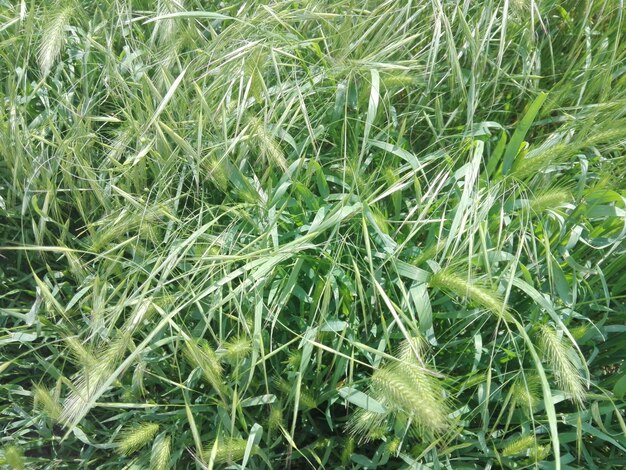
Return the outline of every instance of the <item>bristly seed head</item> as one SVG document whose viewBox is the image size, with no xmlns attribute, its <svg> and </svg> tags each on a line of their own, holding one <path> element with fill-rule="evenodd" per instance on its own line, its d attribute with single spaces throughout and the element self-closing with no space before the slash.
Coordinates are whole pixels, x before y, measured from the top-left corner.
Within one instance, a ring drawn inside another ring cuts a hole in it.
<svg viewBox="0 0 626 470">
<path fill-rule="evenodd" d="M 153 439 L 159 429 L 159 425 L 155 423 L 142 423 L 125 429 L 121 434 L 117 444 L 117 450 L 120 454 L 129 455 L 140 449 Z"/>
</svg>

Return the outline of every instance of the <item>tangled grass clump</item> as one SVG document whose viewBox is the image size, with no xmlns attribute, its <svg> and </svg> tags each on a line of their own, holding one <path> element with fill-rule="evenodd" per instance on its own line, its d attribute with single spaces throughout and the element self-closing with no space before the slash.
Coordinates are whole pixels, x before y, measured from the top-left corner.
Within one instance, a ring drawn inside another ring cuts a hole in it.
<svg viewBox="0 0 626 470">
<path fill-rule="evenodd" d="M 622 0 L 339 1 L 59 0 L 0 0 L 0 467 L 17 469 L 386 468 L 601 469 L 626 466 L 626 241 L 626 20 Z"/>
</svg>

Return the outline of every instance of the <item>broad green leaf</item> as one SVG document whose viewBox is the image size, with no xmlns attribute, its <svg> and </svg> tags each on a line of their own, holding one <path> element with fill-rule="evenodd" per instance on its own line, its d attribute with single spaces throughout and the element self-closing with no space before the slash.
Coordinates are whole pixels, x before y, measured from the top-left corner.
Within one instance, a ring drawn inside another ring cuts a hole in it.
<svg viewBox="0 0 626 470">
<path fill-rule="evenodd" d="M 384 413 L 387 411 L 383 405 L 368 395 L 352 387 L 343 387 L 338 391 L 339 395 L 351 403 L 363 409 L 377 413 Z"/>
<path fill-rule="evenodd" d="M 620 377 L 615 384 L 613 388 L 613 392 L 615 396 L 615 398 L 620 400 L 623 399 L 626 394 L 626 373 L 623 373 Z"/>
<path fill-rule="evenodd" d="M 523 118 L 519 121 L 511 138 L 507 146 L 503 157 L 502 172 L 503 175 L 507 175 L 516 164 L 516 158 L 523 142 L 528 132 L 547 96 L 547 93 L 541 92 L 530 105 Z"/>
</svg>

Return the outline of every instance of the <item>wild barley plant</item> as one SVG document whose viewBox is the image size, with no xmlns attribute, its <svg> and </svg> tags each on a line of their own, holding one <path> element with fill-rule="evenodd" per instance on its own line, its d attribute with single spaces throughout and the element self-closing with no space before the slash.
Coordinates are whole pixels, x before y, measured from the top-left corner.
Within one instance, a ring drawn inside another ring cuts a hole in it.
<svg viewBox="0 0 626 470">
<path fill-rule="evenodd" d="M 399 348 L 398 359 L 377 369 L 372 375 L 369 388 L 371 396 L 383 405 L 386 411 L 382 412 L 359 410 L 349 423 L 349 429 L 354 436 L 367 440 L 373 438 L 385 436 L 388 430 L 388 420 L 396 418 L 407 418 L 418 436 L 431 438 L 447 430 L 450 424 L 448 417 L 450 411 L 443 388 L 436 377 L 423 366 L 423 359 L 415 356 L 422 339 L 405 340 Z"/>
<path fill-rule="evenodd" d="M 360 2 L 200 2 L 187 0 L 78 2 L 62 0 L 0 2 L 0 374 L 0 463 L 11 466 L 186 468 L 240 465 L 249 468 L 382 468 L 470 466 L 604 468 L 624 461 L 623 298 L 626 293 L 624 235 L 626 80 L 623 7 L 616 1 Z M 112 443 L 112 423 L 124 423 Z"/>
<path fill-rule="evenodd" d="M 117 450 L 120 454 L 130 455 L 148 444 L 155 436 L 159 429 L 159 425 L 155 423 L 141 423 L 124 429 L 118 439 Z"/>
</svg>

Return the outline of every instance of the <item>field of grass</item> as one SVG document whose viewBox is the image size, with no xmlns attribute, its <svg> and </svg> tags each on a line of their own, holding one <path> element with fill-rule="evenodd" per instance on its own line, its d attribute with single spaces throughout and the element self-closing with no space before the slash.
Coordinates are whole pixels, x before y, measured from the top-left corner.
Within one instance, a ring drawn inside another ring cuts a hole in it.
<svg viewBox="0 0 626 470">
<path fill-rule="evenodd" d="M 0 0 L 0 468 L 25 469 L 501 469 L 626 469 L 626 15 L 624 0 L 304 0 L 300 1 L 122 0 Z"/>
</svg>

